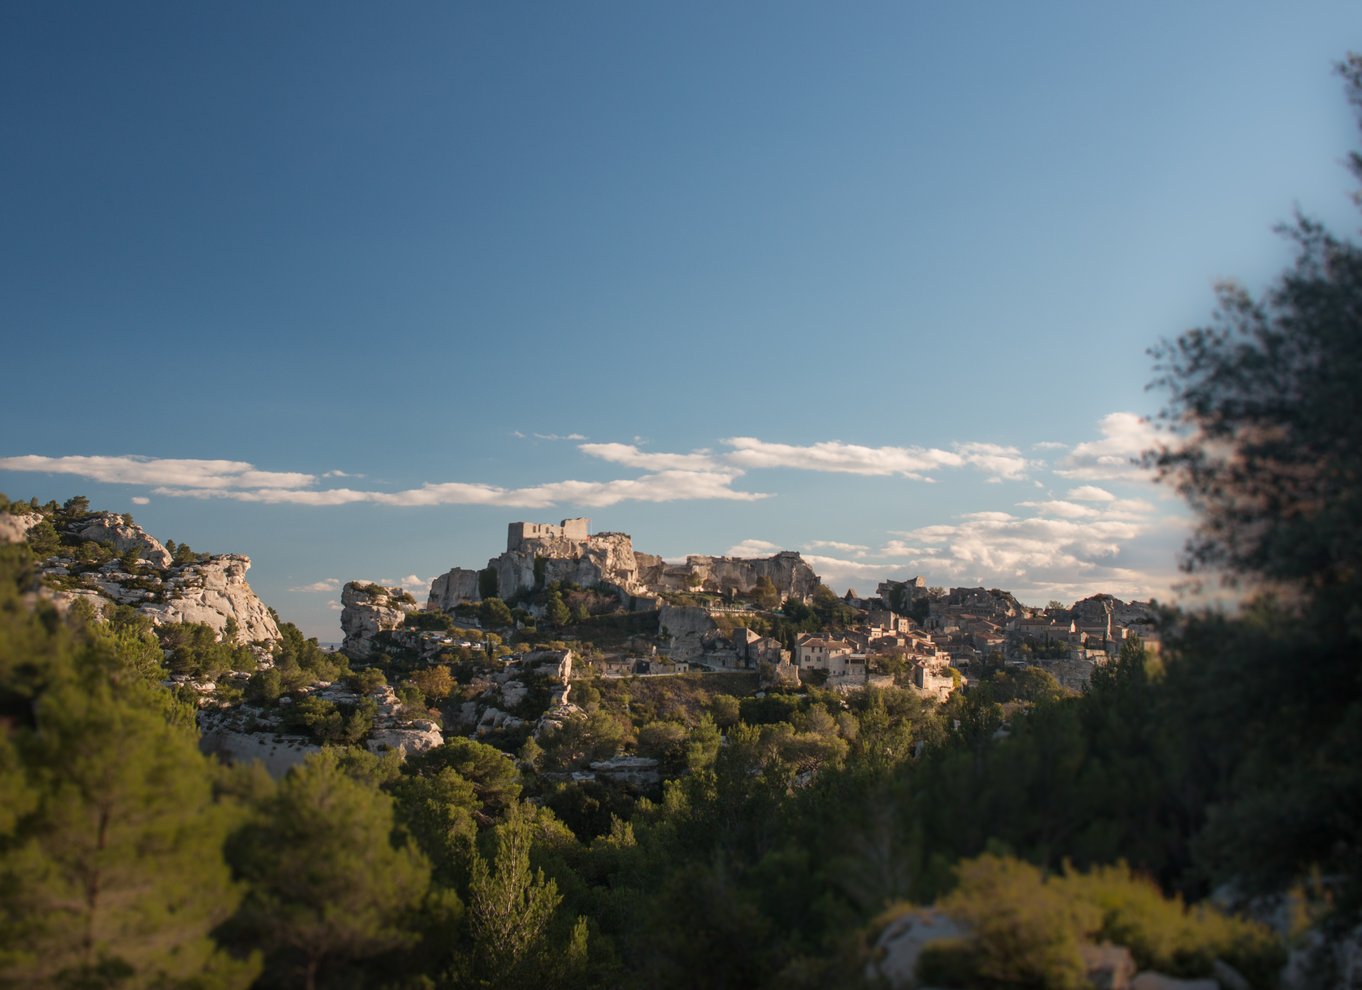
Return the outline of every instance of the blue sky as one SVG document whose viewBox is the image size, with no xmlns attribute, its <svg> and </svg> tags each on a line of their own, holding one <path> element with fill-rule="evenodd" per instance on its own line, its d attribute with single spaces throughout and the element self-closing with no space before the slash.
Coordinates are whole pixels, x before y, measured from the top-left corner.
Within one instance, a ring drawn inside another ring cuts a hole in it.
<svg viewBox="0 0 1362 990">
<path fill-rule="evenodd" d="M 1001 584 L 1035 604 L 1093 593 L 1169 597 L 1186 512 L 1125 462 L 1149 441 L 1148 346 L 1209 319 L 1217 278 L 1263 285 L 1289 256 L 1271 228 L 1298 208 L 1347 232 L 1357 225 L 1343 158 L 1354 143 L 1353 123 L 1331 65 L 1358 43 L 1356 4 L 777 4 L 8 4 L 0 13 L 0 298 L 7 372 L 0 406 L 0 490 L 129 511 L 152 532 L 208 551 L 249 553 L 255 590 L 311 635 L 338 640 L 337 582 L 405 578 L 416 588 L 452 565 L 478 566 L 502 548 L 507 521 L 583 515 L 661 555 L 801 549 L 838 591 L 921 573 L 933 584 Z"/>
</svg>

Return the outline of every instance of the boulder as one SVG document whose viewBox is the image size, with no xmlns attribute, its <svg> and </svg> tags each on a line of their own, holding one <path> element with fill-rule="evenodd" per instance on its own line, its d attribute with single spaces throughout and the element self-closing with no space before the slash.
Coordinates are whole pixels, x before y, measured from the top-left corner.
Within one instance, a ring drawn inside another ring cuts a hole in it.
<svg viewBox="0 0 1362 990">
<path fill-rule="evenodd" d="M 172 563 L 172 556 L 160 542 L 136 525 L 125 521 L 121 514 L 110 512 L 98 512 L 87 517 L 74 527 L 73 531 L 79 538 L 109 545 L 120 554 L 132 549 L 138 549 L 142 562 L 159 569 L 169 568 Z"/>
<path fill-rule="evenodd" d="M 608 760 L 590 762 L 590 769 L 598 778 L 636 790 L 645 791 L 660 785 L 661 777 L 658 760 L 650 758 L 634 756 L 617 756 Z"/>
<path fill-rule="evenodd" d="M 382 753 L 388 751 L 400 751 L 407 754 L 424 752 L 444 745 L 444 736 L 440 729 L 432 721 L 421 719 L 406 725 L 393 725 L 374 729 L 365 744 L 371 753 Z"/>
<path fill-rule="evenodd" d="M 969 934 L 969 929 L 948 916 L 934 909 L 910 909 L 889 922 L 875 941 L 872 961 L 867 964 L 866 977 L 869 982 L 880 982 L 896 990 L 915 986 L 917 966 L 923 949 L 935 941 L 965 939 Z"/>
<path fill-rule="evenodd" d="M 43 517 L 39 514 L 34 513 L 24 514 L 14 514 L 7 512 L 0 512 L 0 544 L 6 544 L 19 543 L 24 541 L 29 530 L 38 524 Z"/>
<path fill-rule="evenodd" d="M 341 622 L 344 638 L 341 650 L 353 660 L 368 660 L 379 652 L 375 640 L 378 634 L 398 629 L 403 626 L 406 616 L 419 610 L 413 598 L 401 588 L 388 588 L 361 582 L 347 582 L 343 588 L 341 599 L 342 607 Z"/>
<path fill-rule="evenodd" d="M 1123 946 L 1106 943 L 1096 944 L 1085 944 L 1080 947 L 1090 986 L 1095 990 L 1129 990 L 1136 971 L 1136 965 L 1130 950 Z"/>
<path fill-rule="evenodd" d="M 501 703 L 504 708 L 511 709 L 518 707 L 525 699 L 528 694 L 528 688 L 523 682 L 516 680 L 509 680 L 501 686 Z"/>
</svg>

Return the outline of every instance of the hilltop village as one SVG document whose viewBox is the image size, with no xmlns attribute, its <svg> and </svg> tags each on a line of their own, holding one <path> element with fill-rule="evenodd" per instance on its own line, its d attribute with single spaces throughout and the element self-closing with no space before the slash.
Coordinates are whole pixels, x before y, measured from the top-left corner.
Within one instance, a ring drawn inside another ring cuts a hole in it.
<svg viewBox="0 0 1362 990">
<path fill-rule="evenodd" d="M 574 701 L 574 688 L 613 679 L 666 677 L 687 674 L 729 675 L 729 690 L 738 695 L 815 689 L 843 693 L 866 689 L 904 689 L 937 704 L 970 685 L 971 677 L 1027 668 L 1061 690 L 1078 691 L 1130 641 L 1156 651 L 1160 643 L 1154 607 L 1098 594 L 1068 607 L 1025 608 L 1007 591 L 979 588 L 932 588 L 921 578 L 881 583 L 874 597 L 836 596 L 795 551 L 757 559 L 693 555 L 676 564 L 634 549 L 628 533 L 590 533 L 587 518 L 550 523 L 511 522 L 505 551 L 480 569 L 454 568 L 435 579 L 424 606 L 404 590 L 351 581 L 342 591 L 343 652 L 356 664 L 433 666 L 467 670 L 470 662 L 484 665 L 462 694 L 466 700 L 446 717 L 446 725 L 488 740 L 514 740 L 586 715 Z M 650 771 L 657 763 L 628 753 L 611 755 Z M 554 686 L 546 695 L 537 681 Z"/>
<path fill-rule="evenodd" d="M 589 723 L 603 684 L 694 674 L 737 698 L 814 690 L 843 695 L 868 688 L 906 690 L 934 704 L 1008 670 L 1027 670 L 1060 691 L 1078 691 L 1131 640 L 1157 651 L 1159 636 L 1153 607 L 1100 594 L 1065 607 L 1027 608 L 1002 589 L 928 587 L 923 577 L 881 583 L 874 597 L 836 596 L 795 551 L 758 559 L 695 555 L 675 563 L 634 549 L 628 533 L 591 533 L 586 518 L 509 524 L 505 551 L 477 569 L 455 567 L 435 579 L 423 604 L 403 589 L 350 581 L 342 591 L 341 652 L 329 655 L 285 623 L 245 583 L 251 559 L 241 554 L 211 555 L 158 541 L 125 515 L 90 510 L 80 499 L 63 506 L 13 507 L 1 516 L 6 541 L 24 541 L 37 551 L 40 594 L 64 611 L 81 609 L 106 620 L 132 612 L 156 630 L 168 657 L 167 683 L 195 698 L 203 748 L 229 760 L 259 760 L 276 774 L 339 739 L 377 751 L 430 751 L 452 735 L 467 735 L 515 753 L 530 739 L 549 743 L 577 721 Z M 562 759 L 562 771 L 587 776 L 624 765 L 634 781 L 658 782 L 666 771 L 655 754 L 604 743 L 590 747 L 593 758 Z"/>
</svg>

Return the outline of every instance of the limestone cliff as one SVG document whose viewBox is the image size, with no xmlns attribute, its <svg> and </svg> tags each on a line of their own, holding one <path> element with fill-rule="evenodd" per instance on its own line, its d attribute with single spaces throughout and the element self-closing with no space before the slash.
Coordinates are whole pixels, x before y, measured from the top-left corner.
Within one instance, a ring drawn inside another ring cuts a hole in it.
<svg viewBox="0 0 1362 990">
<path fill-rule="evenodd" d="M 704 651 L 706 640 L 713 638 L 718 633 L 718 627 L 708 609 L 697 607 L 662 605 L 659 615 L 659 625 L 666 651 L 672 659 L 689 661 L 698 658 Z"/>
<path fill-rule="evenodd" d="M 428 598 L 426 609 L 448 611 L 464 602 L 471 602 L 479 600 L 479 571 L 456 567 L 434 579 Z"/>
<path fill-rule="evenodd" d="M 527 540 L 514 550 L 509 550 L 488 563 L 496 574 L 499 597 L 506 598 L 523 591 L 533 591 L 537 586 L 536 565 L 542 573 L 543 582 L 571 582 L 587 588 L 603 583 L 613 588 L 623 597 L 647 593 L 639 583 L 636 560 L 630 535 L 620 533 L 601 533 L 582 541 L 563 538 Z"/>
<path fill-rule="evenodd" d="M 796 551 L 784 551 L 767 558 L 741 558 L 700 555 L 688 556 L 684 564 L 668 564 L 659 558 L 650 558 L 647 568 L 639 575 L 642 583 L 652 591 L 686 591 L 698 588 L 723 593 L 745 595 L 751 593 L 761 577 L 769 579 L 782 599 L 808 600 L 820 583 L 816 574 Z"/>
<path fill-rule="evenodd" d="M 666 591 L 688 592 L 697 588 L 739 594 L 751 593 L 760 578 L 769 578 L 782 598 L 808 599 L 819 584 L 818 577 L 796 552 L 781 552 L 769 558 L 750 559 L 691 555 L 684 564 L 669 564 L 658 556 L 635 551 L 628 533 L 587 533 L 587 519 L 573 519 L 559 525 L 522 523 L 510 524 L 506 551 L 488 562 L 499 597 L 506 599 L 522 592 L 535 591 L 554 581 L 573 583 L 583 587 L 603 586 L 614 591 L 625 605 L 637 599 L 650 599 Z M 480 600 L 482 583 L 479 571 L 456 567 L 433 581 L 427 608 L 449 610 L 462 603 Z"/>
<path fill-rule="evenodd" d="M 389 588 L 361 582 L 347 582 L 342 591 L 341 627 L 345 635 L 341 650 L 353 660 L 368 660 L 380 652 L 375 639 L 381 633 L 399 629 L 404 623 L 407 615 L 418 610 L 417 604 L 409 593 L 400 588 Z"/>
<path fill-rule="evenodd" d="M 276 641 L 280 639 L 279 629 L 267 606 L 256 595 L 246 582 L 245 575 L 251 564 L 249 557 L 239 554 L 225 554 L 170 568 L 164 573 L 164 601 L 144 604 L 139 609 L 157 624 L 200 623 L 210 626 L 222 637 L 226 634 L 229 623 L 235 623 L 237 642 Z"/>
<path fill-rule="evenodd" d="M 232 627 L 236 643 L 278 642 L 281 632 L 266 605 L 255 595 L 245 578 L 251 559 L 241 554 L 201 556 L 176 565 L 164 545 L 126 517 L 112 511 L 86 514 L 66 524 L 61 532 L 64 542 L 57 553 L 43 559 L 38 567 L 44 595 L 62 609 L 78 601 L 86 601 L 97 615 L 106 615 L 114 605 L 129 605 L 150 618 L 155 625 L 202 623 L 212 628 L 222 639 Z M 119 556 L 108 560 L 89 553 L 89 544 L 101 544 L 104 558 L 113 552 Z M 41 519 L 40 515 L 18 517 L 29 530 Z M 125 559 L 129 550 L 135 550 L 134 559 Z"/>
</svg>

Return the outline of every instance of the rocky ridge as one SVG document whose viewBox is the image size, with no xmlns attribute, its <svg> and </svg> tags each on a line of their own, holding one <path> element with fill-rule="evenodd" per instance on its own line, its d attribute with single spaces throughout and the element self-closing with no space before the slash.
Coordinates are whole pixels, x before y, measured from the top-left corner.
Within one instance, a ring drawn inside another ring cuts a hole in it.
<svg viewBox="0 0 1362 990">
<path fill-rule="evenodd" d="M 455 567 L 434 580 L 426 606 L 430 609 L 449 611 L 458 605 L 482 599 L 485 580 L 503 600 L 557 582 L 585 587 L 604 587 L 614 592 L 624 606 L 639 610 L 656 609 L 660 594 L 700 589 L 722 593 L 749 594 L 762 578 L 770 580 L 781 598 L 809 599 L 820 580 L 797 552 L 785 551 L 768 558 L 741 558 L 692 555 L 684 563 L 670 564 L 659 556 L 635 551 L 629 534 L 608 532 L 586 535 L 587 520 L 565 520 L 559 525 L 510 523 L 506 551 L 490 560 L 483 571 Z"/>
<path fill-rule="evenodd" d="M 219 639 L 230 638 L 239 643 L 273 643 L 281 639 L 278 626 L 270 611 L 245 581 L 251 559 L 242 554 L 200 555 L 179 564 L 162 543 L 124 516 L 110 512 L 88 513 L 63 528 L 64 544 L 39 562 L 40 594 L 64 610 L 80 600 L 88 603 L 96 615 L 105 615 L 114 605 L 127 605 L 147 616 L 157 626 L 199 622 L 212 628 Z M 0 513 L 0 542 L 20 542 L 44 520 L 41 514 L 12 515 Z M 90 560 L 81 548 L 85 544 L 95 544 L 119 556 L 102 562 Z"/>
<path fill-rule="evenodd" d="M 272 775 L 278 776 L 323 747 L 315 739 L 292 730 L 288 724 L 287 711 L 295 702 L 289 697 L 272 707 L 244 704 L 220 708 L 207 707 L 200 710 L 198 717 L 201 750 L 232 762 L 260 761 Z M 422 752 L 443 745 L 444 737 L 439 727 L 427 718 L 409 718 L 392 688 L 384 686 L 367 695 L 376 705 L 373 727 L 365 737 L 364 747 L 375 754 L 399 750 L 405 754 Z M 339 685 L 319 683 L 306 690 L 302 695 L 342 704 L 354 704 L 362 700 L 360 695 Z"/>
</svg>

